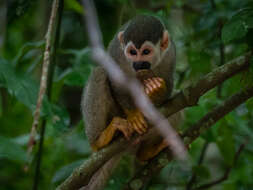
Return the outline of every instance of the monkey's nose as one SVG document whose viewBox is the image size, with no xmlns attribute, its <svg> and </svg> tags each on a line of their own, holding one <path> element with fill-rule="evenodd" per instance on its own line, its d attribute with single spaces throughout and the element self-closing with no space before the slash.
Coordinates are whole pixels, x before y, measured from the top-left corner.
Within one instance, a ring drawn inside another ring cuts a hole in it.
<svg viewBox="0 0 253 190">
<path fill-rule="evenodd" d="M 142 62 L 135 62 L 133 63 L 133 67 L 136 71 L 144 69 L 150 69 L 151 65 L 149 62 L 143 61 L 144 62 L 140 61 Z"/>
</svg>

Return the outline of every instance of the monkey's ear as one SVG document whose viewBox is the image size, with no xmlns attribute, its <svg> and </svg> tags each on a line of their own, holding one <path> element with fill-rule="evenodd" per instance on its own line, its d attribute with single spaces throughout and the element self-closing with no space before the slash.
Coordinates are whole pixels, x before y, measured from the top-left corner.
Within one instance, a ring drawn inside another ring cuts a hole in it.
<svg viewBox="0 0 253 190">
<path fill-rule="evenodd" d="M 163 33 L 163 35 L 160 46 L 161 47 L 161 51 L 162 49 L 163 51 L 167 49 L 169 44 L 170 38 L 169 34 L 167 30 L 166 29 Z"/>
<path fill-rule="evenodd" d="M 118 34 L 118 36 L 117 36 L 121 44 L 123 44 L 124 41 L 123 38 L 124 31 L 120 31 Z"/>
</svg>

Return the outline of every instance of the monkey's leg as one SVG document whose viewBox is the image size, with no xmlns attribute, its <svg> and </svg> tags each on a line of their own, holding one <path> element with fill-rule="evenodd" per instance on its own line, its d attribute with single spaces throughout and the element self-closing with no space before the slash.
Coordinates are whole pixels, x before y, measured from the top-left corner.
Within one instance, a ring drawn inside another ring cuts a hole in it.
<svg viewBox="0 0 253 190">
<path fill-rule="evenodd" d="M 127 116 L 127 120 L 131 128 L 135 130 L 138 134 L 142 134 L 146 132 L 147 130 L 148 125 L 147 124 L 142 113 L 137 109 L 133 110 L 125 110 L 125 112 Z"/>
<path fill-rule="evenodd" d="M 96 151 L 100 149 L 110 143 L 114 135 L 117 130 L 121 131 L 127 139 L 129 139 L 132 133 L 132 131 L 128 124 L 127 120 L 124 119 L 119 117 L 114 117 L 111 122 L 101 134 L 98 138 L 95 143 L 91 145 L 93 150 Z"/>
<path fill-rule="evenodd" d="M 153 145 L 145 146 L 142 148 L 141 148 L 137 154 L 138 159 L 141 161 L 146 161 L 154 157 L 161 152 L 164 148 L 168 147 L 168 145 L 165 140 L 161 140 L 163 141 L 158 144 Z"/>
</svg>

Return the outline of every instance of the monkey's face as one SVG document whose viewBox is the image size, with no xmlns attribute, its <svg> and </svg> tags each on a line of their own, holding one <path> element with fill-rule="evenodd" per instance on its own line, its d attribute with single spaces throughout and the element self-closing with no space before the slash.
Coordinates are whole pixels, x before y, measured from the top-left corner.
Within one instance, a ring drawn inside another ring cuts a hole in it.
<svg viewBox="0 0 253 190">
<path fill-rule="evenodd" d="M 141 45 L 137 46 L 133 43 L 135 42 L 130 41 L 126 43 L 122 40 L 123 36 L 123 32 L 119 33 L 118 37 L 121 43 L 121 47 L 123 48 L 124 54 L 130 66 L 134 72 L 137 72 L 143 70 L 153 70 L 160 62 L 163 57 L 164 54 L 168 48 L 169 40 L 168 32 L 164 30 L 163 36 L 159 39 L 157 43 L 155 44 L 148 40 L 144 41 Z"/>
</svg>

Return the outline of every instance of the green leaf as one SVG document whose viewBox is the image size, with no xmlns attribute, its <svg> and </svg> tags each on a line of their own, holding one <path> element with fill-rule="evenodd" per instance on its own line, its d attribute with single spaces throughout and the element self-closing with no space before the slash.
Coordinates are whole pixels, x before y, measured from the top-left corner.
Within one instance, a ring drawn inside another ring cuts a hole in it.
<svg viewBox="0 0 253 190">
<path fill-rule="evenodd" d="M 68 111 L 64 108 L 57 105 L 51 104 L 50 103 L 51 108 L 50 119 L 49 117 L 49 122 L 56 130 L 57 128 L 57 132 L 64 131 L 66 131 L 68 128 L 70 124 L 70 119 Z"/>
<path fill-rule="evenodd" d="M 26 54 L 30 51 L 36 49 L 40 49 L 38 48 L 42 49 L 44 47 L 45 43 L 44 39 L 43 41 L 31 42 L 29 42 L 23 45 L 23 46 L 20 50 L 17 55 L 14 59 L 13 61 L 14 65 L 18 64 L 18 63 L 24 56 Z"/>
<path fill-rule="evenodd" d="M 6 88 L 11 95 L 13 95 L 21 102 L 32 110 L 35 108 L 38 91 L 38 84 L 29 76 L 25 74 L 16 72 L 14 67 L 8 62 L 2 59 L 0 59 L 0 85 L 1 85 Z"/>
<path fill-rule="evenodd" d="M 227 183 L 223 184 L 223 190 L 236 190 L 237 188 L 236 189 L 236 184 L 234 183 Z"/>
<path fill-rule="evenodd" d="M 190 49 L 187 54 L 188 56 L 188 60 L 191 67 L 191 75 L 196 75 L 203 74 L 207 73 L 211 71 L 211 56 L 207 53 L 201 50 L 201 51 Z"/>
<path fill-rule="evenodd" d="M 71 68 L 67 68 L 56 77 L 56 81 L 59 82 L 60 80 L 64 80 L 64 84 L 71 86 L 78 86 L 83 87 L 88 78 L 92 68 L 91 62 L 92 64 L 92 62 L 90 54 L 91 53 L 89 48 L 83 48 L 85 49 L 77 50 L 71 50 L 73 49 L 63 51 L 62 53 L 66 54 L 70 54 L 74 56 L 74 57 L 75 58 L 70 61 L 74 64 L 73 65 Z"/>
<path fill-rule="evenodd" d="M 71 10 L 72 10 L 80 14 L 83 14 L 83 8 L 80 3 L 76 0 L 66 0 L 65 3 L 65 8 Z"/>
<path fill-rule="evenodd" d="M 15 70 L 14 66 L 9 63 L 11 62 L 8 62 L 2 59 L 0 59 L 0 86 L 4 87 L 8 90 L 9 94 L 13 95 L 18 101 L 22 103 L 26 106 L 32 111 L 34 111 L 36 106 L 39 87 L 38 83 L 33 79 L 26 73 L 19 73 Z M 52 112 L 51 104 L 48 101 L 47 97 L 45 96 L 43 100 L 43 102 L 41 114 L 43 116 L 47 116 L 51 114 Z"/>
<path fill-rule="evenodd" d="M 66 178 L 72 173 L 74 169 L 81 165 L 84 161 L 84 159 L 80 160 L 78 160 L 71 163 L 61 168 L 57 171 L 56 172 L 53 177 L 52 180 L 53 183 L 57 183 L 57 182 L 61 181 Z"/>
<path fill-rule="evenodd" d="M 204 179 L 208 179 L 210 177 L 210 173 L 208 168 L 206 166 L 202 165 L 198 165 L 193 167 L 193 172 L 200 178 Z"/>
<path fill-rule="evenodd" d="M 27 161 L 28 159 L 28 157 L 26 151 L 18 144 L 13 141 L 9 138 L 8 138 L 1 136 L 0 137 L 0 159 L 6 159 L 14 161 L 22 162 L 22 163 Z"/>
<path fill-rule="evenodd" d="M 251 8 L 244 8 L 237 12 L 224 26 L 222 30 L 222 41 L 225 43 L 227 43 L 231 41 L 245 37 L 247 33 L 249 28 L 253 28 L 253 9 Z"/>
<path fill-rule="evenodd" d="M 222 30 L 222 41 L 225 43 L 227 43 L 233 40 L 242 38 L 246 35 L 248 30 L 244 24 L 241 20 L 232 20 L 225 24 L 225 25 Z"/>
<path fill-rule="evenodd" d="M 222 119 L 219 123 L 218 133 L 218 137 L 216 142 L 223 157 L 225 161 L 225 162 L 228 166 L 232 166 L 232 165 L 234 161 L 233 159 L 235 154 L 235 141 L 233 136 L 232 127 L 229 126 L 225 119 Z"/>
<path fill-rule="evenodd" d="M 92 152 L 91 150 L 90 143 L 89 145 L 86 135 L 85 137 L 84 129 L 84 125 L 82 121 L 74 128 L 76 129 L 72 130 L 71 134 L 67 136 L 64 138 L 65 144 L 65 146 L 70 152 L 77 153 L 80 155 L 86 156 L 90 154 Z M 74 141 L 72 140 L 75 139 Z"/>
</svg>

